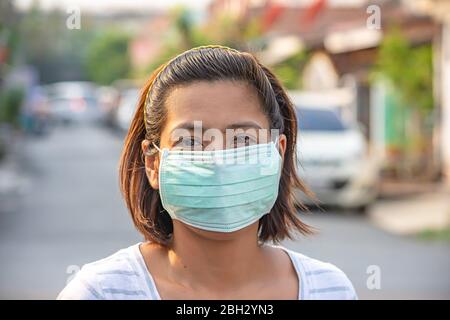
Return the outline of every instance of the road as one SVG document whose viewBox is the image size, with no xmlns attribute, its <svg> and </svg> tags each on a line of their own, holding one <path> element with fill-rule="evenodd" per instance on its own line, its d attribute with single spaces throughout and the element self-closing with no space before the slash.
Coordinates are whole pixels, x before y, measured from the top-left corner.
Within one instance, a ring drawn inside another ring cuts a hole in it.
<svg viewBox="0 0 450 320">
<path fill-rule="evenodd" d="M 119 249 L 140 241 L 141 237 L 134 229 L 119 193 L 117 175 L 117 166 L 123 138 L 102 127 L 77 127 L 57 128 L 46 137 L 24 139 L 17 149 L 16 160 L 21 169 L 20 174 L 23 185 L 18 194 L 1 198 L 0 211 L 0 298 L 54 299 L 78 266 L 105 257 Z M 313 237 L 284 242 L 286 246 L 309 256 L 334 263 L 346 272 L 356 288 L 360 299 L 375 299 L 450 298 L 450 244 L 427 242 L 411 237 L 401 237 L 388 234 L 371 225 L 367 218 L 342 212 L 315 212 L 304 217 L 305 221 L 319 229 L 320 233 Z M 366 284 L 369 276 L 366 269 L 374 265 L 379 271 L 380 288 L 369 290 Z"/>
</svg>

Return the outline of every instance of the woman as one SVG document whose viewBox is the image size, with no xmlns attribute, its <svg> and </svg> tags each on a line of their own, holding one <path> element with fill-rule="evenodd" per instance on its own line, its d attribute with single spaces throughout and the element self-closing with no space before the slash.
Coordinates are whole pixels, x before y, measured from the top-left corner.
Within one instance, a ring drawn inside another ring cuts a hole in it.
<svg viewBox="0 0 450 320">
<path fill-rule="evenodd" d="M 342 271 L 333 265 L 310 258 L 275 244 L 297 232 L 306 235 L 312 233 L 310 228 L 299 219 L 293 201 L 294 187 L 309 193 L 296 174 L 296 144 L 297 120 L 293 106 L 277 78 L 252 55 L 223 46 L 213 45 L 195 48 L 184 52 L 156 70 L 144 88 L 127 136 L 120 164 L 120 177 L 121 189 L 136 228 L 144 235 L 146 241 L 121 250 L 107 258 L 84 266 L 76 276 L 59 295 L 58 299 L 355 299 L 356 295 L 351 283 Z"/>
</svg>

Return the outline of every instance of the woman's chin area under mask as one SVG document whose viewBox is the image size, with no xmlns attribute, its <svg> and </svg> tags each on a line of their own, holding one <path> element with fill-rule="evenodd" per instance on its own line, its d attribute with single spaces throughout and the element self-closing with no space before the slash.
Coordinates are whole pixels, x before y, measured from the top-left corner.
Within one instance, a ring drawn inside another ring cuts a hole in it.
<svg viewBox="0 0 450 320">
<path fill-rule="evenodd" d="M 186 224 L 178 220 L 173 220 L 174 232 L 174 236 L 178 236 L 183 237 L 188 236 L 199 240 L 208 241 L 221 241 L 246 240 L 250 237 L 254 237 L 256 244 L 258 227 L 259 222 L 252 223 L 250 225 L 238 230 L 230 232 L 224 232 L 205 230 Z"/>
</svg>

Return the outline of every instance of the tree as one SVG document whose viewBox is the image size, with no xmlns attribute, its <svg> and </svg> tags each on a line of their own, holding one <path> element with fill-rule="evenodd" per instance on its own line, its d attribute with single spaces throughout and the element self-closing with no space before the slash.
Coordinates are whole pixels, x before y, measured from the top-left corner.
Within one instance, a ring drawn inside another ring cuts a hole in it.
<svg viewBox="0 0 450 320">
<path fill-rule="evenodd" d="M 410 175 L 423 175 L 434 171 L 432 159 L 432 118 L 434 109 L 432 79 L 433 75 L 432 56 L 432 49 L 430 44 L 413 47 L 397 29 L 392 29 L 384 38 L 379 50 L 372 79 L 382 79 L 388 82 L 398 102 L 402 117 L 398 122 L 402 121 L 402 145 L 394 146 L 395 152 L 400 153 L 400 157 L 397 166 L 397 173 Z"/>
<path fill-rule="evenodd" d="M 92 18 L 88 15 L 83 16 L 83 28 L 73 30 L 67 28 L 66 23 L 67 15 L 65 12 L 55 9 L 48 11 L 41 10 L 37 2 L 33 2 L 33 6 L 28 10 L 23 12 L 16 21 L 17 29 L 17 53 L 15 59 L 17 64 L 26 64 L 31 65 L 38 71 L 41 82 L 45 83 L 68 80 L 85 80 L 87 76 L 83 66 L 88 45 L 92 40 L 94 34 L 92 26 Z"/>
<path fill-rule="evenodd" d="M 161 53 L 149 66 L 146 71 L 152 71 L 160 65 L 180 53 L 191 48 L 211 44 L 218 44 L 238 49 L 249 50 L 252 43 L 257 42 L 260 37 L 261 31 L 260 23 L 257 19 L 247 20 L 231 16 L 225 13 L 215 17 L 204 24 L 199 24 L 196 20 L 193 12 L 182 6 L 176 6 L 171 9 L 171 17 L 173 21 L 173 27 L 168 33 Z"/>
<path fill-rule="evenodd" d="M 198 25 L 193 17 L 193 13 L 183 6 L 176 6 L 170 9 L 170 16 L 174 26 L 168 31 L 161 52 L 157 58 L 152 61 L 145 71 L 146 74 L 153 71 L 159 66 L 184 51 L 194 47 L 210 44 L 215 41 L 207 35 Z"/>
<path fill-rule="evenodd" d="M 293 90 L 298 89 L 302 87 L 301 78 L 301 72 L 307 60 L 308 56 L 306 52 L 302 50 L 283 61 L 273 66 L 273 71 L 280 79 L 284 86 L 288 89 Z"/>
<path fill-rule="evenodd" d="M 407 40 L 397 29 L 393 29 L 384 39 L 380 47 L 377 60 L 375 66 L 375 73 L 388 79 L 391 83 L 398 91 L 404 105 L 416 109 L 425 115 L 433 109 L 432 80 L 432 49 L 430 44 L 417 47 L 412 47 Z"/>
<path fill-rule="evenodd" d="M 130 60 L 128 50 L 129 36 L 125 33 L 113 31 L 107 31 L 95 37 L 88 49 L 86 66 L 88 74 L 91 80 L 100 84 L 109 85 L 115 80 L 128 77 L 130 72 Z"/>
</svg>

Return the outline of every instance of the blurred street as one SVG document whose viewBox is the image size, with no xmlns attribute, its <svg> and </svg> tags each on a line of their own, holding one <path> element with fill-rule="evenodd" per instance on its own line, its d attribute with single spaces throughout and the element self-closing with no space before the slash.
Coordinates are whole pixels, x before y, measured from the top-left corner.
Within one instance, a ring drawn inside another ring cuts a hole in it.
<svg viewBox="0 0 450 320">
<path fill-rule="evenodd" d="M 17 156 L 23 171 L 25 186 L 19 191 L 23 194 L 8 199 L 16 202 L 5 205 L 10 211 L 1 212 L 0 233 L 0 298 L 55 298 L 71 274 L 65 273 L 69 265 L 79 265 L 102 258 L 127 245 L 139 241 L 139 235 L 133 228 L 119 194 L 117 178 L 117 165 L 122 139 L 101 128 L 89 127 L 70 127 L 55 131 L 47 137 L 27 140 L 21 147 Z"/>
<path fill-rule="evenodd" d="M 0 211 L 0 298 L 53 299 L 64 286 L 66 281 L 74 272 L 71 266 L 79 266 L 106 256 L 141 239 L 133 227 L 118 190 L 117 165 L 122 144 L 122 136 L 102 127 L 86 126 L 56 127 L 48 136 L 27 138 L 19 141 L 13 155 L 20 184 L 10 195 L 2 195 Z M 331 262 L 343 269 L 352 281 L 360 298 L 375 299 L 450 298 L 450 245 L 444 242 L 430 242 L 414 237 L 404 237 L 388 234 L 372 225 L 366 216 L 337 211 L 324 213 L 316 212 L 304 220 L 321 230 L 315 237 L 285 243 L 286 246 L 309 256 Z M 372 265 L 379 266 L 381 273 L 381 290 L 367 290 L 367 268 Z"/>
</svg>

